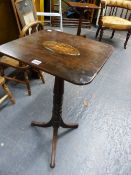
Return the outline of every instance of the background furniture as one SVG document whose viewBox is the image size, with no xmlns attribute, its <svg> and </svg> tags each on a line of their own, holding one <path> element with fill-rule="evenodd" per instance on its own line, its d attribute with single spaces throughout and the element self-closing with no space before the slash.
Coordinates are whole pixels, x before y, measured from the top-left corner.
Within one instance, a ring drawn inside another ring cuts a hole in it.
<svg viewBox="0 0 131 175">
<path fill-rule="evenodd" d="M 80 13 L 79 8 L 70 6 L 70 3 L 88 3 L 96 5 L 96 0 L 71 0 L 73 1 L 69 0 L 61 0 L 64 2 L 63 5 L 64 12 L 63 17 L 64 15 L 63 21 L 63 25 L 76 26 L 78 25 Z M 82 27 L 91 27 L 91 25 L 93 21 L 94 15 L 94 11 L 95 13 L 94 9 L 90 9 L 88 8 L 87 10 L 87 7 L 84 11 L 84 14 L 82 22 Z M 64 7 L 65 6 L 67 7 Z"/>
<path fill-rule="evenodd" d="M 0 84 L 3 89 L 5 93 L 5 95 L 4 96 L 0 98 L 0 105 L 5 99 L 9 98 L 13 104 L 15 104 L 15 100 L 11 92 L 5 82 L 5 81 L 4 77 L 0 76 Z"/>
<path fill-rule="evenodd" d="M 17 23 L 19 30 L 19 32 L 21 32 L 24 26 L 25 27 L 26 25 L 30 25 L 29 24 L 37 21 L 42 22 L 40 21 L 39 21 L 37 17 L 36 10 L 34 2 L 34 0 L 11 0 L 13 8 Z"/>
<path fill-rule="evenodd" d="M 39 30 L 43 30 L 43 24 L 42 22 L 38 20 L 36 12 L 35 3 L 34 5 L 34 0 L 11 0 L 12 2 L 13 7 L 17 22 L 20 34 L 20 38 L 21 37 L 31 34 L 35 32 L 38 32 Z M 39 78 L 41 78 L 42 82 L 45 83 L 44 78 L 44 74 L 43 72 L 32 67 L 31 70 L 37 72 Z"/>
<path fill-rule="evenodd" d="M 127 31 L 127 33 L 126 40 L 124 44 L 124 48 L 126 49 L 126 46 L 128 41 L 131 34 L 131 1 L 127 1 L 117 0 L 114 1 L 110 0 L 102 0 L 101 2 L 101 6 L 102 8 L 99 21 L 99 25 L 98 29 L 96 33 L 96 39 L 100 31 L 100 34 L 99 41 L 101 41 L 103 34 L 105 29 L 110 29 L 112 30 L 112 34 L 111 37 L 112 39 L 116 30 L 123 31 Z M 105 8 L 105 12 L 104 12 L 104 8 Z M 103 12 L 104 14 L 103 16 Z"/>
<path fill-rule="evenodd" d="M 48 30 L 43 30 L 27 37 L 23 37 L 21 38 L 0 46 L 0 53 L 5 54 L 14 58 L 15 59 L 28 64 L 55 76 L 53 104 L 52 117 L 48 123 L 41 122 L 37 122 L 33 121 L 31 126 L 48 127 L 53 127 L 52 151 L 51 158 L 51 163 L 50 165 L 53 169 L 55 166 L 55 161 L 56 149 L 57 137 L 58 129 L 60 126 L 64 128 L 77 128 L 78 124 L 72 125 L 65 124 L 62 118 L 62 106 L 64 90 L 64 80 L 65 80 L 74 84 L 80 85 L 84 85 L 90 83 L 94 78 L 108 59 L 112 52 L 112 46 L 88 39 L 84 39 L 84 38 L 60 32 Z M 34 64 L 34 57 L 37 57 L 38 64 Z M 50 43 L 52 45 L 47 45 Z"/>
<path fill-rule="evenodd" d="M 51 24 L 53 24 L 54 18 L 55 17 L 59 17 L 59 20 L 60 30 L 63 31 L 63 27 L 62 14 L 62 6 L 61 2 L 62 4 L 61 0 L 57 0 L 56 5 L 54 1 L 55 0 L 50 0 L 50 12 L 37 12 L 37 15 L 40 16 L 47 16 L 51 17 Z M 56 13 L 55 8 L 57 6 L 58 11 Z"/>
<path fill-rule="evenodd" d="M 68 4 L 70 7 L 79 9 L 79 11 L 80 15 L 78 24 L 77 35 L 79 36 L 81 33 L 82 22 L 84 18 L 84 10 L 93 10 L 94 12 L 94 9 L 99 9 L 99 6 L 98 6 L 94 4 L 88 3 L 74 2 L 68 2 Z M 90 25 L 90 22 L 89 23 Z"/>
<path fill-rule="evenodd" d="M 28 74 L 29 68 L 29 66 L 21 63 L 21 62 L 18 61 L 6 56 L 4 56 L 0 58 L 0 64 L 1 74 L 5 79 L 18 82 L 19 83 L 25 84 L 27 86 L 28 94 L 29 95 L 31 95 L 31 91 L 30 87 Z M 5 73 L 5 67 L 10 67 L 14 69 L 16 69 L 14 70 L 18 72 L 17 73 L 15 71 L 15 75 L 10 75 L 9 73 L 9 75 Z M 17 77 L 19 72 L 20 75 L 21 73 L 23 77 L 21 77 L 23 78 Z"/>
</svg>

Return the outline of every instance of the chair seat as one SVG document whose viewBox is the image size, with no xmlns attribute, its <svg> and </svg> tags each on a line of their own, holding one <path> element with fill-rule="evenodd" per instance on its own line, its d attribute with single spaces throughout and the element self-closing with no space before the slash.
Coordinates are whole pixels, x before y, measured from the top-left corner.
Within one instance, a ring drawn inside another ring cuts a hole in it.
<svg viewBox="0 0 131 175">
<path fill-rule="evenodd" d="M 0 85 L 2 85 L 5 81 L 4 77 L 1 77 L 0 75 Z"/>
<path fill-rule="evenodd" d="M 103 16 L 102 19 L 102 26 L 105 27 L 116 30 L 126 30 L 131 29 L 131 22 L 125 19 L 119 17 L 113 16 Z"/>
</svg>

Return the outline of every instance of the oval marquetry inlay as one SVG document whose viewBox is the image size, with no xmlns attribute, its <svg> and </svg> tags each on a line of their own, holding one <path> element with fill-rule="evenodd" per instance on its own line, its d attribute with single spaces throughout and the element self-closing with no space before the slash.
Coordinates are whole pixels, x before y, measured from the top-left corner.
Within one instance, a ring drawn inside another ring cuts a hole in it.
<svg viewBox="0 0 131 175">
<path fill-rule="evenodd" d="M 80 52 L 78 51 L 79 50 L 70 45 L 64 43 L 53 41 L 45 41 L 44 43 L 43 41 L 43 46 L 47 49 L 55 53 L 57 53 L 67 55 L 77 56 L 80 55 Z"/>
</svg>

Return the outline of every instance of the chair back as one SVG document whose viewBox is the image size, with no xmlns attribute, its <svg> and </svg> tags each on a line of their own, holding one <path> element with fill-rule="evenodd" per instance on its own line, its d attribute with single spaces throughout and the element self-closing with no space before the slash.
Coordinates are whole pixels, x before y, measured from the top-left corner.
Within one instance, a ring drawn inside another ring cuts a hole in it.
<svg viewBox="0 0 131 175">
<path fill-rule="evenodd" d="M 11 0 L 12 2 L 13 7 L 17 22 L 20 33 L 24 26 L 25 26 L 33 22 L 37 21 L 36 9 L 35 7 L 34 0 Z"/>
<path fill-rule="evenodd" d="M 105 9 L 104 16 L 116 16 L 126 19 L 131 20 L 131 1 L 123 0 L 105 0 L 102 2 L 105 2 Z"/>
</svg>

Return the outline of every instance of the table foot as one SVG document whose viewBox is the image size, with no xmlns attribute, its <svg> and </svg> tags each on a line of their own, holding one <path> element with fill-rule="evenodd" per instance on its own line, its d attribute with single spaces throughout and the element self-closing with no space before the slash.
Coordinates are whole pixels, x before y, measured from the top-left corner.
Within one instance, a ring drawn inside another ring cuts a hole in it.
<svg viewBox="0 0 131 175">
<path fill-rule="evenodd" d="M 33 121 L 31 122 L 31 126 L 45 127 L 51 127 L 52 125 L 51 119 L 50 121 L 46 123 L 47 122 L 43 122 Z"/>
<path fill-rule="evenodd" d="M 76 35 L 84 38 L 86 38 L 86 35 L 82 34 L 84 35 Z"/>
<path fill-rule="evenodd" d="M 78 124 L 66 124 L 62 121 L 60 124 L 61 127 L 64 128 L 72 128 L 73 129 L 78 128 Z"/>
<path fill-rule="evenodd" d="M 57 139 L 58 129 L 59 128 L 55 127 L 53 129 L 53 136 L 52 143 L 52 147 L 51 160 L 50 167 L 53 168 L 55 167 L 55 163 L 56 151 Z"/>
</svg>

